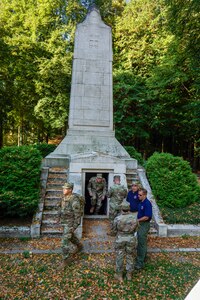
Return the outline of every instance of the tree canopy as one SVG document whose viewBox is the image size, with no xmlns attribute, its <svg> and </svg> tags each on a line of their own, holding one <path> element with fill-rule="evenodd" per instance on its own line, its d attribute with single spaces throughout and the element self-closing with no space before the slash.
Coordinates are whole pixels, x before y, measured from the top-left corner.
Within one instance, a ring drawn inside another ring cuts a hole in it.
<svg viewBox="0 0 200 300">
<path fill-rule="evenodd" d="M 196 166 L 200 155 L 200 140 L 199 136 L 200 120 L 200 101 L 199 96 L 200 88 L 199 61 L 200 45 L 200 3 L 196 0 L 185 1 L 177 0 L 135 0 L 129 1 L 117 0 L 113 1 L 91 0 L 82 1 L 74 0 L 2 0 L 0 6 L 0 146 L 14 144 L 23 144 L 41 142 L 56 134 L 65 134 L 68 116 L 75 26 L 84 19 L 89 6 L 94 3 L 99 7 L 103 20 L 112 27 L 114 60 L 113 65 L 114 87 L 114 119 L 116 135 L 121 143 L 128 146 L 133 146 L 145 156 L 149 156 L 155 151 L 167 151 L 188 159 Z"/>
</svg>

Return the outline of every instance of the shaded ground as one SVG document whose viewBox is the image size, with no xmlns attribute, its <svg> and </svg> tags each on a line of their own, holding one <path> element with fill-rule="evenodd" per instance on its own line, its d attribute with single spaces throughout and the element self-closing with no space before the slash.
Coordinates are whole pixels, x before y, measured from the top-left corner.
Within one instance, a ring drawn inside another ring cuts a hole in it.
<svg viewBox="0 0 200 300">
<path fill-rule="evenodd" d="M 30 226 L 32 222 L 32 216 L 30 217 L 21 218 L 11 217 L 1 217 L 0 215 L 0 226 Z"/>
</svg>

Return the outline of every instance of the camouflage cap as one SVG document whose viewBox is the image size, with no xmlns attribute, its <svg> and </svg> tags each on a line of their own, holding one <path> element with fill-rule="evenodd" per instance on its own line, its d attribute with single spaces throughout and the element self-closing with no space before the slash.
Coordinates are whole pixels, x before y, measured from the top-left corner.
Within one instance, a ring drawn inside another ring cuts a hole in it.
<svg viewBox="0 0 200 300">
<path fill-rule="evenodd" d="M 97 176 L 97 178 L 102 178 L 102 174 L 100 173 L 98 173 Z"/>
<path fill-rule="evenodd" d="M 115 175 L 114 177 L 114 181 L 116 179 L 120 180 L 120 176 L 119 175 Z"/>
<path fill-rule="evenodd" d="M 130 203 L 125 200 L 124 199 L 121 205 L 121 209 L 125 211 L 129 211 L 130 209 Z"/>
<path fill-rule="evenodd" d="M 138 182 L 132 182 L 131 186 L 136 186 L 141 187 L 141 186 L 140 182 L 136 181 Z"/>
<path fill-rule="evenodd" d="M 73 189 L 74 185 L 73 183 L 68 182 L 64 184 L 65 185 L 61 187 L 64 189 Z"/>
</svg>

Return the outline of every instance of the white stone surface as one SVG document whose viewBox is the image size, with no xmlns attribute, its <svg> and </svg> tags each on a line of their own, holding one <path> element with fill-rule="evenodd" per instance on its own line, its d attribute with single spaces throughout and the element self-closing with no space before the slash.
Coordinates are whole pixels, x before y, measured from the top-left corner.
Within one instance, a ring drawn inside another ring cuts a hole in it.
<svg viewBox="0 0 200 300">
<path fill-rule="evenodd" d="M 196 225 L 184 224 L 169 224 L 171 225 L 167 225 L 167 235 L 172 237 L 184 235 L 193 236 L 200 236 L 200 226 Z"/>
<path fill-rule="evenodd" d="M 186 296 L 185 300 L 199 300 L 200 298 L 200 278 L 199 280 L 196 284 L 192 289 L 188 295 Z"/>
<path fill-rule="evenodd" d="M 80 24 L 78 24 L 75 35 L 75 41 L 73 67 L 73 71 L 71 93 L 69 123 L 69 128 L 82 130 L 83 126 L 87 126 L 87 130 L 93 129 L 93 126 L 101 126 L 105 127 L 109 130 L 113 131 L 112 79 L 112 41 L 111 28 L 102 21 L 98 10 L 92 9 L 87 15 L 85 20 Z M 102 98 L 106 98 L 106 106 L 104 105 L 104 114 L 101 113 L 102 105 Z"/>
<path fill-rule="evenodd" d="M 116 140 L 113 128 L 113 91 L 112 68 L 112 39 L 111 28 L 102 22 L 99 10 L 94 7 L 88 13 L 84 22 L 78 24 L 75 35 L 75 41 L 71 88 L 68 131 L 66 136 L 54 152 L 47 156 L 44 161 L 43 166 L 49 166 L 67 164 L 66 159 L 70 160 L 70 156 L 74 154 L 79 154 L 91 152 L 100 152 L 110 156 L 128 159 L 125 163 L 128 168 L 129 164 L 136 166 L 137 161 L 130 159 L 130 156 L 120 143 Z"/>
</svg>

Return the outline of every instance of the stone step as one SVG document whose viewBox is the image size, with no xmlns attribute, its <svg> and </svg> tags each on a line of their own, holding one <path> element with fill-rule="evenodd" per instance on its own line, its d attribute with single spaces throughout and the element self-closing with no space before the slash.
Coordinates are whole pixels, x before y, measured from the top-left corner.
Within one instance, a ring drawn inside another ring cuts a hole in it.
<svg viewBox="0 0 200 300">
<path fill-rule="evenodd" d="M 50 186 L 54 186 L 56 189 L 57 185 L 58 187 L 62 187 L 67 180 L 65 179 L 67 178 L 59 179 L 56 178 L 52 180 L 48 180 L 47 183 L 47 189 L 49 185 Z"/>
<path fill-rule="evenodd" d="M 65 179 L 66 181 L 67 175 L 68 174 L 60 173 L 49 173 L 48 175 L 48 179 L 52 179 L 50 180 L 57 179 L 63 179 L 64 180 Z"/>
<path fill-rule="evenodd" d="M 137 170 L 133 169 L 127 169 L 126 172 L 127 175 L 132 174 L 136 174 L 137 176 Z"/>
<path fill-rule="evenodd" d="M 67 177 L 66 176 L 62 177 L 59 177 L 59 178 L 55 176 L 56 177 L 48 178 L 48 179 L 47 183 L 51 184 L 55 183 L 58 184 L 63 185 L 63 182 L 64 184 L 67 180 Z"/>
<path fill-rule="evenodd" d="M 57 197 L 55 198 L 60 198 L 61 199 L 63 195 L 63 194 L 62 190 L 55 190 L 51 189 L 53 190 L 46 190 L 46 198 Z"/>
<path fill-rule="evenodd" d="M 57 210 L 57 214 L 49 215 L 51 214 L 43 214 L 42 221 L 43 224 L 58 224 L 60 221 L 60 215 L 58 211 Z"/>
<path fill-rule="evenodd" d="M 55 210 L 56 207 L 57 209 L 60 208 L 61 204 L 61 200 L 59 199 L 60 200 L 46 199 L 45 200 L 44 206 L 45 210 Z"/>
<path fill-rule="evenodd" d="M 59 173 L 57 174 L 62 173 L 68 174 L 67 173 L 68 169 L 60 167 L 53 167 L 49 168 L 49 173 Z"/>
<path fill-rule="evenodd" d="M 48 225 L 44 224 L 46 225 L 42 225 L 41 229 L 41 233 L 42 235 L 55 236 L 61 236 L 63 233 L 63 226 L 61 225 Z"/>
<path fill-rule="evenodd" d="M 57 193 L 55 192 L 61 193 L 62 191 L 63 190 L 61 185 L 55 185 L 55 187 L 48 187 L 48 186 L 47 184 L 46 193 L 48 192 L 53 193 Z"/>
<path fill-rule="evenodd" d="M 50 201 L 61 201 L 62 199 L 62 197 L 57 196 L 52 194 L 52 195 L 47 196 L 46 195 L 45 200 Z"/>
<path fill-rule="evenodd" d="M 59 211 L 57 210 L 49 210 L 51 211 L 47 210 L 44 210 L 43 213 L 43 215 L 47 215 L 51 217 L 58 215 Z"/>
<path fill-rule="evenodd" d="M 54 219 L 47 217 L 49 218 L 45 219 L 43 217 L 42 221 L 42 225 L 50 225 L 59 224 L 60 220 L 60 219 L 57 215 L 57 218 L 52 218 Z"/>
</svg>

